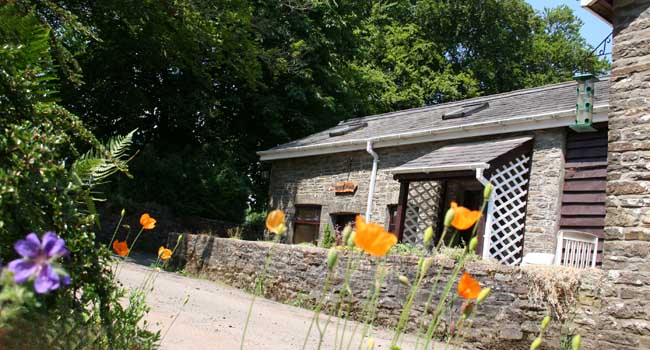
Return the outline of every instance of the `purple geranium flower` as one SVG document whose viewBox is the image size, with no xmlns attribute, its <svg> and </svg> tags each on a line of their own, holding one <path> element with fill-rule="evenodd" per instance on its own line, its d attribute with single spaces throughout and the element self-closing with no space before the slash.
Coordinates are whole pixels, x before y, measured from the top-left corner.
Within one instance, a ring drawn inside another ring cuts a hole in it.
<svg viewBox="0 0 650 350">
<path fill-rule="evenodd" d="M 42 243 L 35 233 L 28 234 L 24 240 L 20 240 L 15 243 L 14 247 L 16 251 L 22 258 L 11 261 L 8 265 L 8 269 L 14 273 L 14 279 L 17 284 L 23 284 L 31 278 L 35 276 L 34 287 L 35 291 L 40 294 L 55 290 L 61 286 L 61 284 L 66 285 L 70 284 L 70 277 L 61 270 L 55 271 L 52 262 L 62 256 L 68 255 L 69 253 L 65 246 L 65 241 L 53 232 L 47 232 L 42 236 Z"/>
</svg>

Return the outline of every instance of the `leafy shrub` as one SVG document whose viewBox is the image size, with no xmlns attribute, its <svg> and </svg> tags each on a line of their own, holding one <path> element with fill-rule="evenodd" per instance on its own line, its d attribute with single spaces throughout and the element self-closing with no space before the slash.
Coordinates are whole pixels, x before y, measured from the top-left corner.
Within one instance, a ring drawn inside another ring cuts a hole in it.
<svg viewBox="0 0 650 350">
<path fill-rule="evenodd" d="M 25 344 L 0 344 L 0 348 L 33 348 L 66 349 L 75 348 L 66 342 L 77 339 L 84 340 L 83 334 L 93 335 L 94 339 L 76 348 L 119 349 L 131 349 L 136 342 L 140 349 L 152 348 L 159 336 L 137 326 L 146 310 L 143 300 L 132 296 L 129 306 L 122 306 L 119 301 L 127 294 L 114 283 L 107 249 L 95 243 L 93 229 L 96 220 L 89 195 L 95 183 L 89 182 L 79 169 L 72 169 L 73 160 L 81 158 L 81 148 L 91 148 L 104 163 L 123 171 L 123 166 L 83 125 L 77 117 L 56 103 L 57 89 L 57 65 L 61 68 L 61 62 L 55 62 L 53 52 L 60 53 L 54 36 L 31 9 L 25 10 L 13 4 L 0 5 L 0 259 L 6 262 L 17 257 L 13 247 L 14 242 L 29 232 L 55 231 L 65 240 L 71 255 L 62 264 L 70 275 L 72 284 L 67 288 L 58 290 L 47 295 L 33 295 L 23 287 L 13 285 L 8 277 L 2 277 L 2 307 L 0 341 L 19 340 Z M 25 337 L 26 326 L 33 331 L 34 337 Z M 58 339 L 50 339 L 47 334 L 52 334 Z M 30 340 L 38 343 L 29 345 Z"/>
<path fill-rule="evenodd" d="M 264 236 L 265 226 L 265 220 L 267 213 L 266 211 L 254 211 L 249 208 L 246 212 L 245 220 L 243 226 L 242 239 L 247 240 L 263 240 Z"/>
<path fill-rule="evenodd" d="M 335 245 L 336 241 L 335 237 L 333 233 L 329 224 L 326 224 L 325 229 L 324 227 L 323 237 L 321 245 L 324 248 L 329 248 Z"/>
</svg>

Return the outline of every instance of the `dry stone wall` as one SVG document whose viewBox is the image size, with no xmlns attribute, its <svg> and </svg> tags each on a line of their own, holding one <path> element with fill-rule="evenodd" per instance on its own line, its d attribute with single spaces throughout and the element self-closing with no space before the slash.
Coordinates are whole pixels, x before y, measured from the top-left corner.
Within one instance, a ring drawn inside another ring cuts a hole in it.
<svg viewBox="0 0 650 350">
<path fill-rule="evenodd" d="M 650 0 L 618 0 L 613 2 L 614 10 L 614 40 L 610 92 L 607 205 L 603 268 L 607 270 L 612 281 L 604 298 L 610 306 L 603 322 L 601 348 L 632 349 L 650 349 L 650 152 Z"/>
<path fill-rule="evenodd" d="M 628 336 L 624 333 L 610 331 L 603 315 L 616 314 L 621 315 L 647 313 L 643 308 L 619 307 L 624 300 L 609 295 L 615 285 L 632 287 L 637 283 L 632 274 L 623 273 L 614 278 L 599 270 L 576 270 L 555 267 L 539 268 L 510 267 L 481 261 L 467 263 L 466 269 L 479 280 L 483 287 L 493 287 L 493 292 L 479 310 L 471 332 L 466 339 L 471 349 L 527 349 L 539 330 L 538 326 L 541 319 L 552 310 L 564 310 L 562 314 L 569 316 L 567 325 L 584 337 L 584 349 L 603 349 L 597 345 L 604 340 L 611 342 Z M 272 244 L 265 242 L 253 242 L 219 238 L 203 235 L 187 235 L 179 249 L 177 263 L 184 264 L 187 271 L 205 278 L 221 281 L 239 288 L 252 290 Z M 327 251 L 316 247 L 280 244 L 275 247 L 264 288 L 265 297 L 305 307 L 313 306 L 320 296 L 327 272 L 325 264 Z M 395 326 L 409 289 L 398 282 L 397 276 L 404 275 L 413 281 L 418 257 L 390 255 L 385 260 L 390 272 L 382 287 L 377 318 L 377 324 L 385 326 Z M 373 282 L 377 260 L 364 258 L 352 278 L 351 288 L 353 292 L 352 315 L 358 317 L 366 294 Z M 436 301 L 453 268 L 453 260 L 439 256 L 425 279 L 421 293 L 417 296 L 409 327 L 412 332 L 415 328 L 415 318 L 422 314 L 428 291 L 438 270 L 442 265 L 442 279 L 436 290 Z M 555 320 L 544 349 L 559 349 L 561 322 Z M 343 254 L 340 259 L 337 274 L 334 279 L 335 291 L 342 285 L 343 267 L 350 255 Z M 456 301 L 453 311 L 444 319 L 447 324 L 459 313 L 460 302 Z M 627 294 L 619 297 L 626 298 L 640 303 L 643 297 Z M 607 349 L 632 349 L 613 345 Z M 176 236 L 171 236 L 170 241 L 176 242 Z M 564 303 L 552 302 L 564 299 Z M 634 325 L 627 325 L 628 329 L 633 329 Z"/>
</svg>

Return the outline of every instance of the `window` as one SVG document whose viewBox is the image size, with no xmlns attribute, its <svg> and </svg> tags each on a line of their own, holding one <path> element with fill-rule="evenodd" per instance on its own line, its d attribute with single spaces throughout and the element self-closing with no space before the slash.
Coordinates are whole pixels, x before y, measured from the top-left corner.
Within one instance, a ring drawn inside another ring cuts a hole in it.
<svg viewBox="0 0 650 350">
<path fill-rule="evenodd" d="M 444 120 L 460 118 L 466 117 L 470 115 L 478 112 L 489 107 L 489 102 L 480 102 L 479 103 L 469 104 L 463 106 L 458 109 L 445 113 L 442 118 Z"/>
<path fill-rule="evenodd" d="M 294 220 L 293 243 L 296 244 L 307 242 L 316 242 L 319 236 L 320 218 L 321 206 L 317 205 L 296 205 L 296 212 Z"/>
</svg>

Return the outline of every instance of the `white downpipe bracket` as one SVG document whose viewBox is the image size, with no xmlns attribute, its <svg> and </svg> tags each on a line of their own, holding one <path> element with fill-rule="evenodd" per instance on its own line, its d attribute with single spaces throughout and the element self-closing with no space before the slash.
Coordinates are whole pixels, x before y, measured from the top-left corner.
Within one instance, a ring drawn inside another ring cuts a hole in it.
<svg viewBox="0 0 650 350">
<path fill-rule="evenodd" d="M 372 141 L 368 141 L 366 146 L 366 150 L 373 158 L 372 172 L 371 173 L 369 188 L 365 218 L 366 222 L 371 222 L 371 214 L 376 181 L 378 164 L 379 158 L 377 153 L 373 149 L 373 145 Z"/>
<path fill-rule="evenodd" d="M 494 204 L 493 197 L 494 199 L 494 189 L 493 187 L 492 194 L 489 199 L 487 208 L 486 217 L 485 230 L 483 238 L 482 258 L 490 258 L 490 252 L 489 252 L 491 240 L 491 234 L 492 216 L 491 214 L 493 210 Z M 476 168 L 476 178 L 484 187 L 490 182 L 484 175 L 484 168 Z"/>
</svg>

